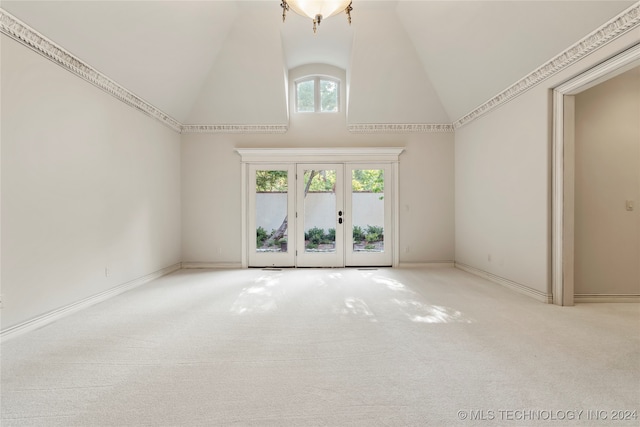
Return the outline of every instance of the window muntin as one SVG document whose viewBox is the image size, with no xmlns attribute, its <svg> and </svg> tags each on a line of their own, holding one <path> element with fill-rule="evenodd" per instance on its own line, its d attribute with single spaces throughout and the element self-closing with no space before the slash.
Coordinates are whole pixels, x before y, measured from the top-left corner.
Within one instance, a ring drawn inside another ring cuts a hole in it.
<svg viewBox="0 0 640 427">
<path fill-rule="evenodd" d="M 302 79 L 295 82 L 296 102 L 296 112 L 339 112 L 339 108 L 340 100 L 339 95 L 340 87 L 339 80 L 328 77 L 320 76 L 315 76 Z"/>
</svg>

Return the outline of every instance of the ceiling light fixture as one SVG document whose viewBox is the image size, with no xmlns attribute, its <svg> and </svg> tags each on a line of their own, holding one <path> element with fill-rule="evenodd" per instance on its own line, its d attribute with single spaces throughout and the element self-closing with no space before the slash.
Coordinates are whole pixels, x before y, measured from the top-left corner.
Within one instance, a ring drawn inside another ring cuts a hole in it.
<svg viewBox="0 0 640 427">
<path fill-rule="evenodd" d="M 282 0 L 281 5 L 283 12 L 282 16 L 284 23 L 286 16 L 286 12 L 291 9 L 299 15 L 313 19 L 313 30 L 315 34 L 322 20 L 335 15 L 343 11 L 346 13 L 349 24 L 351 24 L 352 0 Z"/>
</svg>

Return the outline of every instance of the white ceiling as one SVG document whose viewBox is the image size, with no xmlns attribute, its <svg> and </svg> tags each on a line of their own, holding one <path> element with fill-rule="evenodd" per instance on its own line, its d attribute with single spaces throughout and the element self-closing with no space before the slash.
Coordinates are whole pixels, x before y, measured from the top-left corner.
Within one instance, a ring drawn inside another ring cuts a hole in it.
<svg viewBox="0 0 640 427">
<path fill-rule="evenodd" d="M 290 11 L 282 24 L 280 0 L 236 1 L 115 1 L 2 1 L 1 7 L 74 54 L 132 92 L 183 123 L 188 123 L 190 116 L 216 123 L 217 117 L 206 117 L 198 105 L 229 102 L 217 98 L 224 86 L 241 88 L 242 81 L 232 82 L 235 74 L 246 82 L 255 79 L 265 86 L 283 86 L 284 70 L 311 63 L 326 63 L 345 69 L 352 79 L 350 97 L 357 105 L 402 104 L 402 97 L 411 96 L 410 87 L 420 88 L 415 96 L 429 99 L 416 106 L 414 115 L 409 114 L 413 122 L 432 123 L 452 122 L 480 105 L 636 2 L 632 1 L 426 1 L 393 1 L 353 0 L 353 24 L 349 27 L 343 13 L 323 21 L 317 35 L 313 34 L 311 22 Z M 372 85 L 389 83 L 390 79 L 415 79 L 395 84 L 398 89 L 396 99 L 376 99 Z M 261 122 L 258 108 L 245 117 L 224 117 L 227 122 Z M 398 119 L 391 113 L 371 114 L 371 122 Z M 286 103 L 283 95 L 277 101 L 279 112 Z M 373 110 L 360 109 L 362 120 Z M 209 108 L 212 115 L 224 109 Z M 262 102 L 266 108 L 272 100 L 266 99 Z M 268 116 L 263 122 L 278 121 Z M 274 97 L 273 89 L 264 96 Z M 234 73 L 235 62 L 241 69 Z M 202 99 L 206 90 L 210 99 Z M 245 96 L 255 96 L 255 89 Z M 404 98 L 412 106 L 414 101 Z"/>
</svg>

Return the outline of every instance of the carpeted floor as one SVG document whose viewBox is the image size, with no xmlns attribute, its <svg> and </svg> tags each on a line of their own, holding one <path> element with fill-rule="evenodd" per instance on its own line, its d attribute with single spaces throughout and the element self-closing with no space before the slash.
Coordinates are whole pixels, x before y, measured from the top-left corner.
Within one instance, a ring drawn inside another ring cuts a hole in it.
<svg viewBox="0 0 640 427">
<path fill-rule="evenodd" d="M 454 268 L 414 269 L 182 270 L 2 344 L 1 426 L 363 426 L 640 425 L 640 304 L 584 304 L 566 308 L 543 304 Z"/>
</svg>

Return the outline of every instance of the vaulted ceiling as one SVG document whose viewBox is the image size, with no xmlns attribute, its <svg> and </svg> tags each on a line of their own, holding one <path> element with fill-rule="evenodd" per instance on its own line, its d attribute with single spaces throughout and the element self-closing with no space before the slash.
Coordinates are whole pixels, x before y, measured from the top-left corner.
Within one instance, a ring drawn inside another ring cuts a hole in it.
<svg viewBox="0 0 640 427">
<path fill-rule="evenodd" d="M 288 70 L 304 64 L 323 63 L 344 69 L 348 78 L 349 96 L 349 123 L 452 123 L 586 36 L 592 31 L 637 2 L 633 1 L 389 1 L 353 0 L 352 26 L 343 14 L 324 20 L 315 36 L 309 20 L 290 12 L 282 23 L 280 0 L 244 1 L 150 1 L 2 1 L 1 7 L 138 96 L 183 123 L 232 123 L 237 124 L 282 123 L 288 121 L 285 78 Z"/>
</svg>

